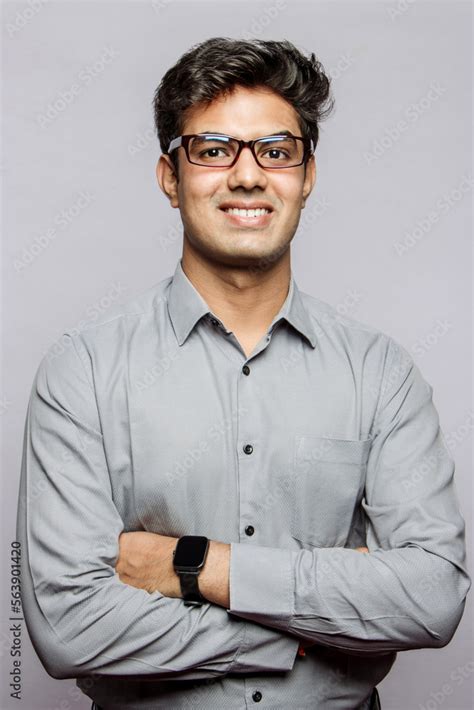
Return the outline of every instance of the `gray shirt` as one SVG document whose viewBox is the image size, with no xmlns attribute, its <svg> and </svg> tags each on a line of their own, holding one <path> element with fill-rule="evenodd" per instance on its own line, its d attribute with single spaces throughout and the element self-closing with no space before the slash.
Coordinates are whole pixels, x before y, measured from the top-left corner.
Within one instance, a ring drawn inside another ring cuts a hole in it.
<svg viewBox="0 0 474 710">
<path fill-rule="evenodd" d="M 459 624 L 471 582 L 466 567 L 464 525 L 453 479 L 454 463 L 443 438 L 430 387 L 407 351 L 386 334 L 340 314 L 328 304 L 299 290 L 292 273 L 285 303 L 249 357 L 185 275 L 179 260 L 174 274 L 78 331 L 72 329 L 43 356 L 34 379 L 25 424 L 17 535 L 22 547 L 22 600 L 30 637 L 47 672 L 55 678 L 74 678 L 85 693 L 107 709 L 203 708 L 322 708 L 330 710 L 366 707 L 372 689 L 389 671 L 399 650 L 447 645 Z M 115 571 L 119 533 L 138 529 L 173 536 L 195 534 L 231 544 L 229 610 L 209 602 L 198 608 L 183 605 L 183 601 L 123 584 Z M 300 639 L 315 642 L 303 657 L 297 653 Z M 369 555 L 353 549 L 367 545 Z"/>
</svg>

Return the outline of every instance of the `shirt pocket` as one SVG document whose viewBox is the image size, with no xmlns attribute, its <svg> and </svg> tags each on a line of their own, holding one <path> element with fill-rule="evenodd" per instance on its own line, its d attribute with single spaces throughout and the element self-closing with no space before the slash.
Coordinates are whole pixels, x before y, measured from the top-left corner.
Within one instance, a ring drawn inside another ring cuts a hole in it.
<svg viewBox="0 0 474 710">
<path fill-rule="evenodd" d="M 359 505 L 364 489 L 367 464 L 372 439 L 352 440 L 302 435 L 296 434 L 294 444 L 294 469 L 292 479 L 292 505 L 290 531 L 293 538 L 310 545 L 323 547 L 344 546 L 348 538 L 355 509 Z"/>
</svg>

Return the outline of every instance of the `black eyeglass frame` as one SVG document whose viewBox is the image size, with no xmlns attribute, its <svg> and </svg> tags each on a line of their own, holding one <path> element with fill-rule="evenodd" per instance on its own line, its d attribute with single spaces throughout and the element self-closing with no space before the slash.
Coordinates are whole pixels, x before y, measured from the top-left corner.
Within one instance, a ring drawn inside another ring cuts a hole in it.
<svg viewBox="0 0 474 710">
<path fill-rule="evenodd" d="M 230 136 L 226 134 L 212 133 L 202 133 L 200 134 L 186 134 L 177 137 L 171 140 L 166 154 L 168 155 L 174 150 L 180 147 L 184 147 L 187 159 L 190 163 L 201 167 L 222 168 L 230 168 L 236 163 L 244 147 L 249 147 L 257 164 L 263 169 L 287 169 L 301 165 L 307 161 L 315 153 L 315 147 L 313 139 L 300 136 L 296 136 L 290 133 L 272 135 L 259 137 L 259 138 L 247 141 Z M 195 162 L 190 159 L 189 152 L 189 143 L 192 138 L 204 136 L 226 138 L 236 141 L 240 145 L 232 162 L 227 166 L 209 165 Z M 259 142 L 265 139 L 270 139 L 274 140 L 289 137 L 303 142 L 304 149 L 302 159 L 300 162 L 290 166 L 263 166 L 259 161 L 254 148 L 255 143 Z"/>
</svg>

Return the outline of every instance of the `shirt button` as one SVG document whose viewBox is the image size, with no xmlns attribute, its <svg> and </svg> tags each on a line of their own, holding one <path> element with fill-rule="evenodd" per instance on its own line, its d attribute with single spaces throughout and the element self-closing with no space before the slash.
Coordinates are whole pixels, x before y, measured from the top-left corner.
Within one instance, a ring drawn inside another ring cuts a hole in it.
<svg viewBox="0 0 474 710">
<path fill-rule="evenodd" d="M 262 698 L 262 693 L 259 691 L 254 691 L 252 695 L 252 699 L 256 702 L 259 702 Z"/>
<path fill-rule="evenodd" d="M 213 325 L 216 326 L 219 324 L 219 321 L 212 317 L 210 320 Z"/>
<path fill-rule="evenodd" d="M 248 536 L 252 536 L 254 533 L 254 527 L 250 525 L 249 525 L 245 528 L 245 532 Z"/>
<path fill-rule="evenodd" d="M 250 371 L 250 368 L 246 365 L 245 364 L 242 368 L 242 370 L 243 374 L 248 375 L 249 375 Z"/>
<path fill-rule="evenodd" d="M 247 454 L 251 454 L 253 451 L 253 446 L 250 444 L 246 444 L 243 448 L 244 452 Z"/>
</svg>

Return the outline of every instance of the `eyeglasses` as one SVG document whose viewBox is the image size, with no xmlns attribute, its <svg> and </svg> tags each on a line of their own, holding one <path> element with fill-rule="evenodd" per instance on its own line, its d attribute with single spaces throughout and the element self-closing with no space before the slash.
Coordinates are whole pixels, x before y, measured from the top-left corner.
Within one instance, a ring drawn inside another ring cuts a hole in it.
<svg viewBox="0 0 474 710">
<path fill-rule="evenodd" d="M 223 134 L 210 133 L 188 134 L 174 138 L 169 145 L 168 154 L 179 147 L 184 147 L 188 161 L 193 164 L 208 167 L 232 167 L 238 159 L 243 148 L 249 147 L 258 165 L 266 169 L 279 169 L 299 166 L 314 153 L 315 147 L 312 139 L 293 135 L 288 132 L 283 134 L 277 134 L 246 141 Z"/>
</svg>

